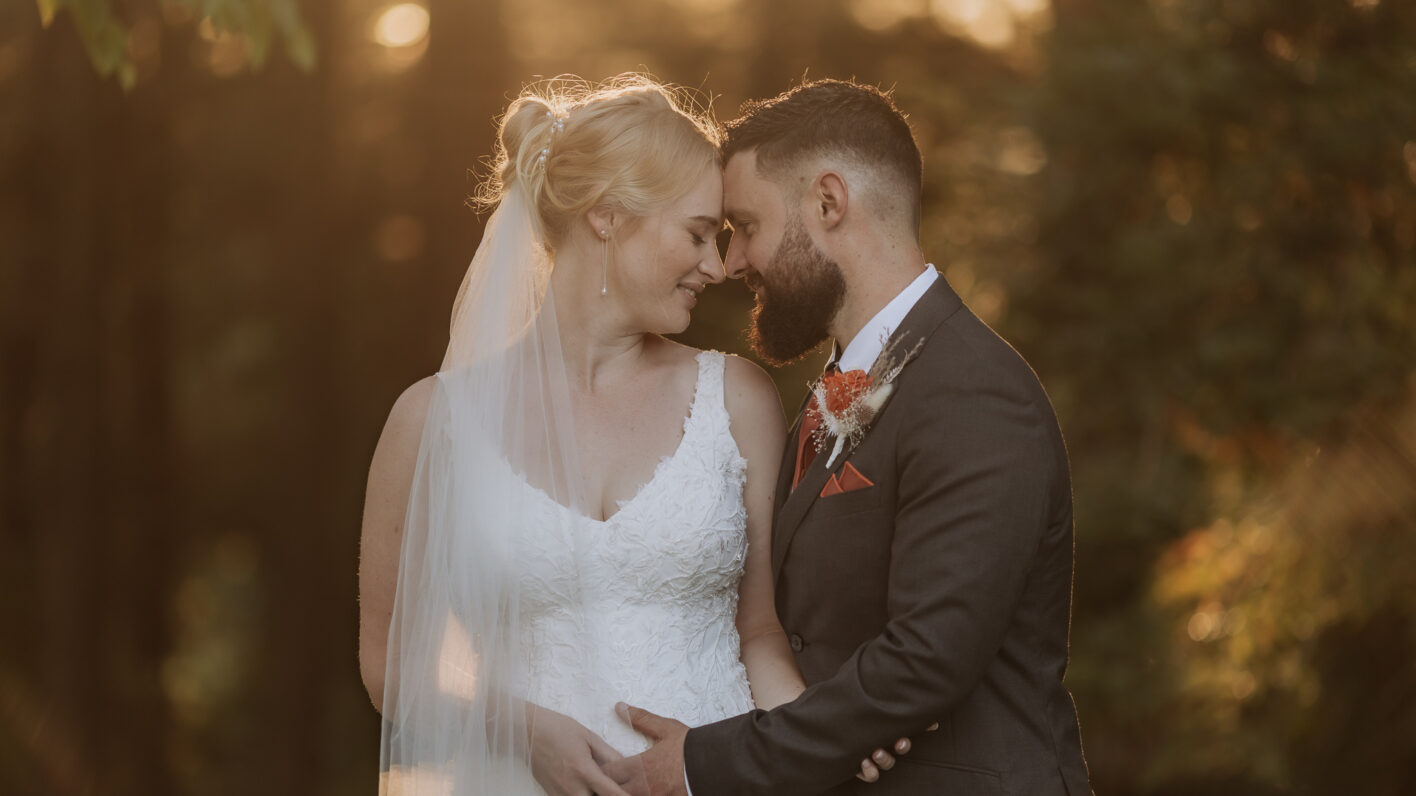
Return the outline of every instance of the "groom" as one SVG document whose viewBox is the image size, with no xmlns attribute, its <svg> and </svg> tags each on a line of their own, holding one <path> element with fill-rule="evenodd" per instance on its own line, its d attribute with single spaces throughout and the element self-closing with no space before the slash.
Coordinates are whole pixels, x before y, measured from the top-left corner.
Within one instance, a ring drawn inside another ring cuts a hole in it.
<svg viewBox="0 0 1416 796">
<path fill-rule="evenodd" d="M 756 292 L 753 343 L 769 361 L 789 362 L 830 336 L 835 342 L 826 422 L 814 400 L 793 425 L 778 482 L 772 556 L 778 613 L 809 689 L 789 704 L 694 728 L 631 707 L 630 720 L 657 745 L 609 771 L 625 775 L 629 792 L 702 796 L 737 794 L 1010 794 L 1080 796 L 1091 793 L 1073 701 L 1062 683 L 1067 663 L 1073 557 L 1071 490 L 1065 449 L 1048 397 L 1023 359 L 974 315 L 924 258 L 918 243 L 922 161 L 908 124 L 889 97 L 870 87 L 823 79 L 752 106 L 727 128 L 724 207 L 734 230 L 726 267 Z M 851 776 L 869 751 L 914 734 L 914 749 L 873 785 Z M 870 371 L 881 355 L 901 370 L 892 380 L 877 368 L 869 385 L 850 371 Z M 938 720 L 938 732 L 920 732 Z"/>
</svg>

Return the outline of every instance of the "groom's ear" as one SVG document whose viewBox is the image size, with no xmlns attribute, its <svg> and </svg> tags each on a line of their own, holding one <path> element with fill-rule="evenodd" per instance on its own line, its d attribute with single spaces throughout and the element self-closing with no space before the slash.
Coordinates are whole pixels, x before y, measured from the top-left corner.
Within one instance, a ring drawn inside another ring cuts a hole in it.
<svg viewBox="0 0 1416 796">
<path fill-rule="evenodd" d="M 812 186 L 815 200 L 815 210 L 824 229 L 831 231 L 838 227 L 844 219 L 849 203 L 849 191 L 844 176 L 834 171 L 826 171 L 819 174 Z"/>
</svg>

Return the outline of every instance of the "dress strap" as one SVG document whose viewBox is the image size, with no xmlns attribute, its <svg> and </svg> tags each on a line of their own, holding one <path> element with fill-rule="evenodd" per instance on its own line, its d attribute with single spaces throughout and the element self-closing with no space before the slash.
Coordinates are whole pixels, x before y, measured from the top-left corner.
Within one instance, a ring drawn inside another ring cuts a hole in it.
<svg viewBox="0 0 1416 796">
<path fill-rule="evenodd" d="M 695 355 L 698 366 L 698 382 L 695 390 L 694 409 L 701 409 L 707 413 L 715 415 L 726 413 L 725 402 L 725 376 L 726 358 L 723 353 L 712 350 L 704 350 Z"/>
<path fill-rule="evenodd" d="M 725 404 L 725 387 L 726 355 L 717 351 L 706 350 L 697 353 L 698 377 L 692 408 L 685 425 L 684 446 L 698 452 L 699 460 L 740 486 L 745 475 L 746 462 L 741 456 L 731 432 L 731 420 Z"/>
</svg>

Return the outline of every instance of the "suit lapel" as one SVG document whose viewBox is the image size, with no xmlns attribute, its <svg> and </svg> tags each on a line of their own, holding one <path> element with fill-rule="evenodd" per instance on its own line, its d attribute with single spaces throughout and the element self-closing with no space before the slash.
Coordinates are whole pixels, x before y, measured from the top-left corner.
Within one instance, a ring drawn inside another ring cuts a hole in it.
<svg viewBox="0 0 1416 796">
<path fill-rule="evenodd" d="M 791 480 L 795 465 L 796 431 L 800 423 L 800 415 L 789 431 L 778 475 L 776 490 L 774 497 L 773 517 L 779 515 L 791 492 Z M 776 546 L 774 534 L 773 546 Z"/>
<path fill-rule="evenodd" d="M 772 558 L 774 582 L 780 572 L 792 539 L 817 499 L 832 470 L 841 468 L 850 455 L 840 456 L 829 471 L 825 465 L 827 454 L 818 455 L 795 490 L 791 490 L 791 474 L 795 466 L 796 432 L 800 426 L 802 415 L 800 410 L 788 441 L 789 448 L 784 457 L 782 469 L 779 475 L 776 520 L 772 537 Z M 891 336 L 890 343 L 902 345 L 908 350 L 916 341 L 930 337 L 941 323 L 962 307 L 962 301 L 941 275 L 919 299 Z M 891 400 L 881 412 L 889 411 Z"/>
<path fill-rule="evenodd" d="M 778 514 L 773 547 L 773 569 L 774 575 L 779 572 L 792 538 L 799 527 L 809 508 L 814 504 L 827 480 L 831 471 L 825 466 L 829 454 L 823 453 L 817 455 L 809 468 L 803 473 L 801 481 L 789 495 Z M 843 463 L 843 459 L 835 463 L 838 468 Z M 789 479 L 786 487 L 790 489 Z M 791 465 L 795 465 L 794 456 Z"/>
</svg>

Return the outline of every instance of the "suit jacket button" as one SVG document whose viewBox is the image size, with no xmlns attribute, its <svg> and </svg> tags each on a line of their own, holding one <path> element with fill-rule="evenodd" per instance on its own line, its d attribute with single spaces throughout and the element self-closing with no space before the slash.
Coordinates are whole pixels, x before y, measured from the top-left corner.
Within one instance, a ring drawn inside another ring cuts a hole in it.
<svg viewBox="0 0 1416 796">
<path fill-rule="evenodd" d="M 788 641 L 793 652 L 801 652 L 804 646 L 804 642 L 800 635 L 792 633 Z"/>
</svg>

